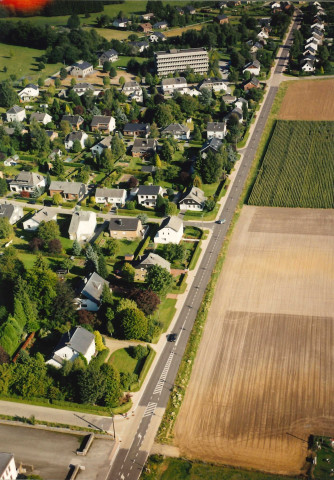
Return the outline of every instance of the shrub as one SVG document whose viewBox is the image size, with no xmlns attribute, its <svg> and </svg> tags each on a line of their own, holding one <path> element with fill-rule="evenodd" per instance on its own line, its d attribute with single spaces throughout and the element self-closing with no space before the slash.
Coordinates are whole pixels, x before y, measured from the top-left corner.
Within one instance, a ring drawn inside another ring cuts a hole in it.
<svg viewBox="0 0 334 480">
<path fill-rule="evenodd" d="M 146 346 L 140 345 L 136 345 L 138 346 L 133 346 L 129 348 L 129 352 L 132 357 L 137 360 L 140 360 L 144 358 L 148 355 L 148 350 Z"/>
</svg>

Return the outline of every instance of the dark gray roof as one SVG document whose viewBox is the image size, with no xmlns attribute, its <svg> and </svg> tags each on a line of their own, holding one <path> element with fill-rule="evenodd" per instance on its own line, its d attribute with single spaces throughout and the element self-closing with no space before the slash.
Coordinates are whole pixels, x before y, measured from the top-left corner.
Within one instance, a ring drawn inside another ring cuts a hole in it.
<svg viewBox="0 0 334 480">
<path fill-rule="evenodd" d="M 85 190 L 85 187 L 83 183 L 77 182 L 56 181 L 51 181 L 50 185 L 49 190 L 57 190 L 62 191 L 67 194 L 70 194 L 79 195 L 81 190 Z"/>
<path fill-rule="evenodd" d="M 150 125 L 145 123 L 126 123 L 124 127 L 124 131 L 128 131 L 133 132 L 140 131 L 149 132 L 150 128 Z"/>
<path fill-rule="evenodd" d="M 110 219 L 109 226 L 109 230 L 112 231 L 137 231 L 140 220 L 137 218 L 120 218 L 114 217 Z"/>
<path fill-rule="evenodd" d="M 141 171 L 147 173 L 152 173 L 156 171 L 156 167 L 152 165 L 144 165 L 143 167 L 142 165 Z"/>
<path fill-rule="evenodd" d="M 252 83 L 254 86 L 258 86 L 260 84 L 259 80 L 255 77 L 252 77 L 251 80 L 250 80 L 244 83 L 247 85 L 248 83 Z"/>
<path fill-rule="evenodd" d="M 101 188 L 97 188 L 95 193 L 95 197 L 108 197 L 119 198 L 123 198 L 125 190 L 123 189 L 119 189 Z"/>
<path fill-rule="evenodd" d="M 173 85 L 183 84 L 187 84 L 187 82 L 185 78 L 183 77 L 178 77 L 174 78 L 169 78 L 163 79 L 161 83 L 163 87 L 164 86 Z"/>
<path fill-rule="evenodd" d="M 15 208 L 13 205 L 9 204 L 0 204 L 0 218 L 8 218 L 9 221 L 15 209 Z"/>
<path fill-rule="evenodd" d="M 86 282 L 84 287 L 82 290 L 82 295 L 90 299 L 91 299 L 97 303 L 99 303 L 103 290 L 103 286 L 106 285 L 109 287 L 109 283 L 95 272 L 93 272 Z"/>
<path fill-rule="evenodd" d="M 137 195 L 158 195 L 160 191 L 161 187 L 160 186 L 152 185 L 140 185 L 138 188 Z"/>
<path fill-rule="evenodd" d="M 159 32 L 154 32 L 154 36 L 155 34 L 158 38 L 165 39 L 166 37 L 163 33 Z"/>
<path fill-rule="evenodd" d="M 84 136 L 85 136 L 85 132 L 81 131 L 76 131 L 68 134 L 65 139 L 66 142 L 73 141 L 71 142 L 77 141 L 75 140 L 81 141 Z"/>
<path fill-rule="evenodd" d="M 197 187 L 193 187 L 189 189 L 188 189 L 182 198 L 180 202 L 181 203 L 186 199 L 190 199 L 202 204 L 206 199 L 206 198 L 203 191 Z"/>
<path fill-rule="evenodd" d="M 19 113 L 25 109 L 16 105 L 15 105 L 9 109 L 6 113 L 8 114 L 9 113 Z"/>
<path fill-rule="evenodd" d="M 145 139 L 147 138 L 136 138 L 134 141 L 132 149 L 133 152 L 139 152 L 154 149 L 154 148 L 156 145 L 156 140 L 151 138 Z"/>
<path fill-rule="evenodd" d="M 260 66 L 261 66 L 259 61 L 258 60 L 254 60 L 246 64 L 243 68 L 245 69 L 251 67 L 260 68 Z"/>
<path fill-rule="evenodd" d="M 31 84 L 27 84 L 24 88 L 31 88 L 37 90 L 39 90 L 39 87 L 37 85 L 33 84 L 29 83 Z"/>
<path fill-rule="evenodd" d="M 94 90 L 94 86 L 91 84 L 87 82 L 81 82 L 83 83 L 79 83 L 73 86 L 73 90 L 77 90 L 86 88 L 87 89 Z"/>
<path fill-rule="evenodd" d="M 116 50 L 112 49 L 106 51 L 101 55 L 104 55 L 108 57 L 108 58 L 112 58 L 114 56 L 118 56 L 118 52 Z"/>
<path fill-rule="evenodd" d="M 0 476 L 2 476 L 6 470 L 10 462 L 14 456 L 14 454 L 10 453 L 0 452 Z M 7 478 L 9 478 L 8 476 Z"/>
<path fill-rule="evenodd" d="M 97 126 L 101 124 L 106 125 L 108 125 L 109 124 L 112 117 L 112 116 L 94 115 L 91 122 L 91 126 Z"/>
<path fill-rule="evenodd" d="M 35 186 L 39 184 L 43 179 L 44 177 L 41 175 L 34 172 L 21 171 L 11 183 L 15 184 L 19 184 L 29 186 Z"/>
<path fill-rule="evenodd" d="M 53 220 L 56 215 L 52 209 L 42 208 L 42 209 L 36 212 L 32 217 L 33 220 L 37 223 L 41 223 L 42 221 L 47 222 Z"/>
<path fill-rule="evenodd" d="M 161 131 L 163 132 L 161 133 L 183 134 L 189 132 L 189 128 L 183 125 L 179 124 L 171 124 Z"/>
<path fill-rule="evenodd" d="M 72 65 L 72 67 L 76 67 L 82 70 L 84 70 L 93 66 L 88 62 L 84 61 L 80 62 L 77 62 Z"/>
<path fill-rule="evenodd" d="M 63 115 L 62 118 L 62 120 L 68 121 L 71 125 L 75 125 L 83 123 L 84 119 L 79 115 Z"/>
<path fill-rule="evenodd" d="M 32 113 L 30 117 L 30 121 L 37 120 L 35 121 L 39 122 L 43 121 L 47 114 L 48 113 L 35 112 L 33 113 Z"/>
<path fill-rule="evenodd" d="M 217 15 L 216 19 L 217 18 L 219 20 L 223 20 L 228 18 L 227 15 L 221 14 L 223 15 Z"/>
<path fill-rule="evenodd" d="M 68 332 L 63 335 L 55 349 L 55 354 L 59 350 L 67 345 L 75 351 L 84 355 L 88 350 L 93 341 L 95 342 L 95 337 L 93 333 L 80 326 L 78 327 L 74 327 Z"/>
<path fill-rule="evenodd" d="M 162 21 L 155 23 L 153 26 L 153 28 L 159 28 L 159 27 L 164 25 L 168 25 L 167 21 Z"/>
<path fill-rule="evenodd" d="M 201 150 L 201 152 L 208 150 L 206 149 L 211 149 L 217 152 L 222 145 L 222 141 L 221 140 L 216 138 L 212 138 L 212 139 L 204 144 Z"/>
<path fill-rule="evenodd" d="M 224 132 L 226 128 L 226 122 L 208 122 L 207 127 L 207 131 L 222 132 Z"/>
<path fill-rule="evenodd" d="M 129 42 L 129 45 L 140 48 L 141 47 L 147 47 L 149 46 L 148 42 L 144 41 L 131 41 L 133 42 Z"/>
</svg>

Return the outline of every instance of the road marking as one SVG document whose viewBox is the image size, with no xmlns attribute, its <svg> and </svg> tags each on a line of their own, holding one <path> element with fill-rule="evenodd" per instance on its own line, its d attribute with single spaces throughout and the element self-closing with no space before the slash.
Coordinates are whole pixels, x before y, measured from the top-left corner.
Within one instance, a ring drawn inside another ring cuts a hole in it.
<svg viewBox="0 0 334 480">
<path fill-rule="evenodd" d="M 170 366 L 171 363 L 173 358 L 174 352 L 171 352 L 168 358 L 160 377 L 153 392 L 153 395 L 158 394 L 160 394 L 163 388 Z"/>
<path fill-rule="evenodd" d="M 155 410 L 157 406 L 157 403 L 149 402 L 144 413 L 143 417 L 151 416 L 153 415 Z"/>
</svg>

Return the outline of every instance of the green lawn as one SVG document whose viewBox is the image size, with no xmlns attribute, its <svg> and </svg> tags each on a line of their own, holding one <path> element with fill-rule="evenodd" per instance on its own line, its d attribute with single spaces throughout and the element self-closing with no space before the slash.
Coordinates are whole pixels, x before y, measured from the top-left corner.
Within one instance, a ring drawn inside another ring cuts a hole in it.
<svg viewBox="0 0 334 480">
<path fill-rule="evenodd" d="M 137 360 L 132 357 L 129 353 L 129 348 L 123 348 L 114 352 L 109 358 L 108 363 L 112 364 L 120 373 L 130 373 L 130 374 L 134 373 L 139 375 L 143 365 L 145 359 Z"/>
<path fill-rule="evenodd" d="M 148 60 L 143 57 L 136 57 L 124 56 L 120 56 L 118 60 L 115 62 L 113 62 L 113 66 L 117 67 L 115 68 L 122 67 L 126 67 L 129 61 L 129 60 L 133 59 L 137 61 L 141 64 L 142 63 L 146 60 Z M 134 33 L 133 31 L 132 33 Z"/>
<path fill-rule="evenodd" d="M 175 305 L 176 303 L 176 299 L 169 298 L 165 298 L 160 305 L 157 313 L 156 314 L 156 318 L 162 325 L 162 332 L 166 332 L 171 322 L 176 311 Z M 152 342 L 155 343 L 157 342 Z"/>
<path fill-rule="evenodd" d="M 147 466 L 142 473 L 141 480 L 199 480 L 203 479 L 208 480 L 291 480 L 298 477 L 289 477 L 277 475 L 273 475 L 260 472 L 236 469 L 229 467 L 216 466 L 211 464 L 192 461 L 191 462 L 183 459 L 170 458 L 166 458 L 157 455 L 153 455 L 148 459 Z"/>
<path fill-rule="evenodd" d="M 212 184 L 203 184 L 201 188 L 203 190 L 206 197 L 213 196 L 214 196 L 216 192 L 219 185 L 220 185 L 220 181 Z"/>
<path fill-rule="evenodd" d="M 45 69 L 40 72 L 37 68 L 38 58 L 43 55 L 45 51 L 24 47 L 9 45 L 0 43 L 0 81 L 8 78 L 10 74 L 15 74 L 18 79 L 24 76 L 28 76 L 35 80 L 41 77 L 45 78 L 57 72 L 61 68 L 62 64 L 47 64 Z M 6 65 L 7 69 L 7 72 L 2 71 Z"/>
</svg>

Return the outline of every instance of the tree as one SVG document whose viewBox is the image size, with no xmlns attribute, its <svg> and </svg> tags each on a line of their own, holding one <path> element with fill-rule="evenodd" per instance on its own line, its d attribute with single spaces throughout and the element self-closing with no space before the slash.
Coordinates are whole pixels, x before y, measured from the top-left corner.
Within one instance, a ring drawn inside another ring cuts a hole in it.
<svg viewBox="0 0 334 480">
<path fill-rule="evenodd" d="M 48 251 L 53 254 L 58 254 L 62 253 L 62 245 L 59 239 L 57 238 L 53 238 L 55 239 L 51 239 L 48 243 Z"/>
<path fill-rule="evenodd" d="M 135 301 L 139 309 L 143 311 L 146 315 L 150 315 L 154 313 L 157 309 L 160 303 L 160 299 L 158 295 L 154 292 L 149 289 L 142 290 L 144 289 L 134 288 L 130 293 L 130 298 Z"/>
<path fill-rule="evenodd" d="M 0 107 L 9 108 L 18 103 L 19 102 L 19 98 L 16 92 L 12 86 L 11 85 L 9 81 L 4 81 L 0 83 Z"/>
<path fill-rule="evenodd" d="M 140 213 L 142 214 L 137 215 L 137 218 L 141 221 L 142 225 L 145 225 L 148 221 L 149 218 L 148 217 L 145 213 Z"/>
<path fill-rule="evenodd" d="M 60 70 L 60 79 L 62 80 L 66 79 L 66 78 L 68 74 L 67 70 L 65 69 L 67 68 L 62 67 Z"/>
<path fill-rule="evenodd" d="M 95 271 L 96 273 L 98 270 L 98 256 L 96 252 L 90 244 L 89 244 L 86 249 L 85 255 L 86 255 L 85 267 L 86 273 L 91 273 Z"/>
<path fill-rule="evenodd" d="M 202 88 L 201 91 L 200 102 L 205 106 L 210 106 L 212 103 L 212 91 L 206 88 Z"/>
<path fill-rule="evenodd" d="M 56 221 L 52 220 L 47 222 L 42 221 L 40 224 L 38 231 L 38 237 L 43 241 L 45 245 L 48 245 L 49 241 L 57 238 L 60 236 L 60 232 L 59 227 Z"/>
<path fill-rule="evenodd" d="M 106 346 L 104 345 L 102 336 L 100 332 L 96 330 L 94 332 L 95 340 L 95 344 L 97 352 L 100 352 L 106 349 Z"/>
<path fill-rule="evenodd" d="M 75 140 L 73 143 L 72 150 L 74 153 L 78 153 L 81 152 L 82 149 L 81 144 L 79 140 Z"/>
<path fill-rule="evenodd" d="M 153 122 L 150 128 L 150 135 L 149 133 L 150 138 L 158 138 L 159 136 L 159 131 L 157 127 L 157 124 L 154 122 Z"/>
<path fill-rule="evenodd" d="M 70 123 L 66 120 L 61 120 L 60 124 L 60 128 L 63 134 L 66 136 L 70 133 L 72 129 Z"/>
<path fill-rule="evenodd" d="M 61 86 L 61 82 L 60 78 L 57 77 L 54 82 L 56 88 L 60 88 Z"/>
<path fill-rule="evenodd" d="M 63 160 L 58 156 L 60 155 L 55 155 L 55 157 L 52 163 L 52 170 L 55 176 L 60 177 L 65 174 L 64 173 L 65 171 L 64 164 Z"/>
<path fill-rule="evenodd" d="M 40 154 L 47 153 L 50 149 L 50 143 L 49 138 L 46 132 L 37 122 L 33 122 L 30 127 L 31 139 L 31 143 L 32 149 L 39 153 Z"/>
<path fill-rule="evenodd" d="M 67 323 L 74 324 L 75 314 L 75 307 L 73 302 L 74 294 L 73 290 L 67 282 L 58 281 L 55 287 L 55 291 L 56 295 L 53 301 L 50 317 L 52 320 L 52 324 L 53 328 L 58 328 L 63 325 Z"/>
<path fill-rule="evenodd" d="M 198 125 L 196 124 L 195 123 L 193 134 L 193 140 L 196 141 L 200 141 L 202 140 L 202 136 L 201 131 Z"/>
<path fill-rule="evenodd" d="M 0 178 L 0 197 L 5 195 L 7 192 L 7 183 L 5 179 L 4 178 Z"/>
<path fill-rule="evenodd" d="M 125 83 L 125 79 L 122 75 L 119 79 L 119 84 L 122 88 Z"/>
<path fill-rule="evenodd" d="M 164 245 L 163 251 L 163 255 L 168 261 L 173 262 L 175 261 L 184 262 L 187 256 L 187 250 L 184 244 L 174 244 L 171 243 Z"/>
<path fill-rule="evenodd" d="M 126 262 L 123 267 L 122 270 L 122 277 L 128 282 L 133 282 L 135 277 L 135 269 L 130 263 Z"/>
<path fill-rule="evenodd" d="M 128 185 L 130 189 L 137 187 L 139 183 L 138 179 L 136 177 L 132 176 L 131 176 L 128 181 Z"/>
<path fill-rule="evenodd" d="M 76 240 L 74 240 L 72 247 L 72 251 L 73 255 L 77 255 L 76 256 L 80 255 L 81 251 L 81 247 L 78 241 Z"/>
<path fill-rule="evenodd" d="M 166 205 L 165 206 L 165 215 L 168 216 L 174 216 L 178 214 L 178 210 L 177 205 L 173 202 L 167 201 Z"/>
<path fill-rule="evenodd" d="M 128 308 L 121 311 L 120 319 L 124 338 L 128 340 L 133 339 L 145 339 L 147 332 L 147 319 L 142 311 L 137 308 Z"/>
<path fill-rule="evenodd" d="M 67 23 L 67 27 L 71 29 L 76 29 L 80 27 L 80 20 L 77 14 L 72 14 L 68 19 Z"/>
<path fill-rule="evenodd" d="M 60 193 L 55 193 L 52 198 L 53 202 L 53 204 L 57 206 L 61 204 L 62 204 L 63 200 L 63 199 Z"/>
<path fill-rule="evenodd" d="M 115 67 L 113 66 L 111 66 L 109 73 L 110 78 L 113 78 L 117 76 L 117 71 Z"/>
<path fill-rule="evenodd" d="M 161 155 L 163 159 L 166 163 L 171 163 L 172 159 L 173 151 L 171 145 L 167 142 L 165 141 L 162 147 L 161 151 Z"/>
<path fill-rule="evenodd" d="M 171 274 L 164 268 L 158 265 L 152 265 L 148 270 L 146 276 L 146 282 L 149 288 L 153 291 L 157 293 L 161 296 L 165 295 L 173 284 L 173 278 Z"/>
<path fill-rule="evenodd" d="M 43 62 L 39 62 L 38 65 L 38 70 L 41 71 L 45 69 L 45 64 Z"/>
<path fill-rule="evenodd" d="M 106 87 L 110 85 L 110 78 L 108 76 L 104 76 L 103 79 L 103 85 Z"/>
<path fill-rule="evenodd" d="M 100 368 L 91 364 L 87 369 L 82 371 L 79 377 L 78 381 L 80 401 L 83 403 L 93 404 L 97 404 L 103 394 L 104 388 L 104 382 L 105 378 Z"/>
<path fill-rule="evenodd" d="M 222 171 L 222 167 L 221 160 L 218 154 L 213 152 L 209 150 L 205 159 L 202 165 L 201 174 L 203 181 L 210 184 L 217 182 L 221 175 Z"/>
<path fill-rule="evenodd" d="M 154 120 L 159 127 L 166 127 L 172 123 L 173 123 L 174 119 L 170 105 L 163 104 L 159 104 L 155 109 Z"/>
<path fill-rule="evenodd" d="M 203 187 L 202 186 L 202 182 L 200 177 L 198 176 L 200 175 L 195 175 L 193 181 L 193 186 L 199 188 Z"/>
<path fill-rule="evenodd" d="M 106 261 L 104 256 L 101 254 L 98 259 L 98 273 L 102 278 L 107 279 L 108 277 L 108 270 Z"/>
<path fill-rule="evenodd" d="M 119 400 L 122 394 L 120 383 L 120 376 L 117 370 L 111 365 L 107 364 L 103 364 L 101 367 L 101 371 L 103 375 L 104 379 L 104 388 L 103 393 L 102 400 L 105 405 L 109 407 L 114 407 L 119 404 Z"/>
<path fill-rule="evenodd" d="M 9 221 L 7 217 L 3 217 L 1 218 L 0 219 L 0 239 L 2 239 L 7 238 L 13 234 L 13 228 Z"/>
<path fill-rule="evenodd" d="M 212 211 L 215 207 L 216 203 L 213 197 L 209 197 L 205 200 L 204 205 L 205 210 L 210 211 Z"/>
<path fill-rule="evenodd" d="M 109 238 L 106 242 L 105 245 L 105 249 L 108 255 L 112 257 L 115 257 L 119 251 L 120 249 L 120 244 L 118 240 L 113 238 Z"/>
</svg>

